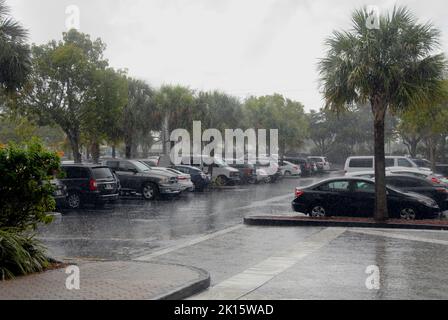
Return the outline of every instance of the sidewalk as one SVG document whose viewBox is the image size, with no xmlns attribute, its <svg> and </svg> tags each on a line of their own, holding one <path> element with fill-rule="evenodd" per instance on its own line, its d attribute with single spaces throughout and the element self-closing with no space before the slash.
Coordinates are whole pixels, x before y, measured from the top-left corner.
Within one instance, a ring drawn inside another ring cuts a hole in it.
<svg viewBox="0 0 448 320">
<path fill-rule="evenodd" d="M 71 274 L 66 274 L 64 268 L 18 278 L 11 280 L 0 282 L 0 300 L 30 299 L 49 300 L 67 300 L 71 299 L 80 300 L 125 300 L 129 299 L 136 300 L 147 299 L 151 300 L 164 299 L 182 299 L 208 288 L 210 281 L 210 276 L 207 272 L 197 268 L 171 264 L 161 264 L 131 261 L 93 261 L 77 260 L 68 263 L 78 265 L 80 272 L 80 290 L 67 290 L 66 281 Z"/>
</svg>

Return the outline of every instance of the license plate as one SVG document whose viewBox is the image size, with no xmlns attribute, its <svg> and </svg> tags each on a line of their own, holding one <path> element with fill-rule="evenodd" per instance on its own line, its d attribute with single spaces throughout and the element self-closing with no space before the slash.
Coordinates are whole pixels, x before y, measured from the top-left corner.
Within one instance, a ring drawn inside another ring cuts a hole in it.
<svg viewBox="0 0 448 320">
<path fill-rule="evenodd" d="M 105 189 L 108 190 L 112 190 L 113 188 L 114 187 L 110 184 L 106 184 L 108 185 L 105 185 Z"/>
</svg>

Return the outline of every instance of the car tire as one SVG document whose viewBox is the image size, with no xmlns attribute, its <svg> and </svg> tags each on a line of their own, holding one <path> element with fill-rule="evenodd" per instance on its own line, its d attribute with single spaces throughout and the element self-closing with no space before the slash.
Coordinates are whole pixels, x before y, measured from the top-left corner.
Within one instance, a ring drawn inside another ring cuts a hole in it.
<svg viewBox="0 0 448 320">
<path fill-rule="evenodd" d="M 77 192 L 69 192 L 68 196 L 67 197 L 67 207 L 71 209 L 77 209 L 81 208 L 82 204 L 82 202 L 80 194 Z"/>
<path fill-rule="evenodd" d="M 417 215 L 416 212 L 416 210 L 412 207 L 405 207 L 400 210 L 400 216 L 399 214 L 400 219 L 405 220 L 415 220 Z"/>
<path fill-rule="evenodd" d="M 228 178 L 226 176 L 222 175 L 221 175 L 216 178 L 216 184 L 219 186 L 226 186 L 228 183 Z"/>
<path fill-rule="evenodd" d="M 148 201 L 153 200 L 157 197 L 158 193 L 158 186 L 153 183 L 147 183 L 142 187 L 142 191 L 141 192 L 144 199 Z"/>
<path fill-rule="evenodd" d="M 309 216 L 315 218 L 322 218 L 327 216 L 327 212 L 323 206 L 319 205 L 312 205 L 309 211 Z"/>
<path fill-rule="evenodd" d="M 291 176 L 291 172 L 289 171 L 285 171 L 284 174 L 284 176 Z"/>
</svg>

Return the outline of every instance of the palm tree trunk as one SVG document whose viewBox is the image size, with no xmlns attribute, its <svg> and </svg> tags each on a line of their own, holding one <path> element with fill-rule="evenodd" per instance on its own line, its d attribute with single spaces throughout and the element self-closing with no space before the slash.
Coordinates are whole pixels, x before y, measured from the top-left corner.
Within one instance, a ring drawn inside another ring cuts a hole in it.
<svg viewBox="0 0 448 320">
<path fill-rule="evenodd" d="M 375 210 L 374 217 L 376 221 L 383 221 L 388 218 L 387 199 L 385 177 L 385 121 L 386 107 L 377 103 L 377 105 L 373 105 L 374 119 L 374 134 L 375 176 Z"/>
<path fill-rule="evenodd" d="M 81 154 L 79 151 L 80 145 L 79 139 L 79 135 L 70 131 L 66 132 L 66 133 L 69 140 L 70 144 L 73 154 L 74 162 L 77 163 L 82 163 L 82 159 Z"/>
</svg>

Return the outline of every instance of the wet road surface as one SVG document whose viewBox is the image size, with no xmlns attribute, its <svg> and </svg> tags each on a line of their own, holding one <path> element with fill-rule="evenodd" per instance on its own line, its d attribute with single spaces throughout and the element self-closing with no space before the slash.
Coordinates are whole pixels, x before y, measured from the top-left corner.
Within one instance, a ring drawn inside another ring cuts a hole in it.
<svg viewBox="0 0 448 320">
<path fill-rule="evenodd" d="M 85 257 L 97 259 L 127 260 L 132 259 L 162 263 L 172 263 L 198 267 L 211 272 L 212 287 L 194 299 L 437 299 L 448 299 L 448 280 L 446 262 L 448 258 L 448 231 L 389 230 L 344 228 L 298 227 L 268 227 L 246 226 L 242 224 L 243 216 L 255 214 L 291 214 L 290 204 L 295 186 L 310 184 L 316 180 L 292 178 L 273 185 L 246 186 L 185 195 L 174 201 L 169 200 L 148 202 L 138 199 L 124 199 L 114 206 L 102 210 L 88 209 L 64 214 L 57 222 L 40 229 L 39 236 L 57 257 Z"/>
</svg>

